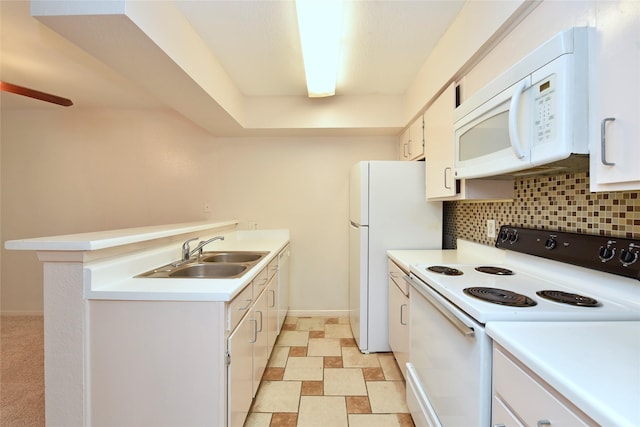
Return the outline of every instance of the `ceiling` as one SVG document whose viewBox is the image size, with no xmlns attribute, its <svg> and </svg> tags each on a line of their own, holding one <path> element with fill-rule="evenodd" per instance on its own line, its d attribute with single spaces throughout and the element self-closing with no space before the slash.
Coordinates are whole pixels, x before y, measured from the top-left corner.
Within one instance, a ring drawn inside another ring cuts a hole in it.
<svg viewBox="0 0 640 427">
<path fill-rule="evenodd" d="M 111 59 L 105 48 L 93 48 L 97 43 L 87 41 L 87 32 L 72 34 L 77 21 L 52 26 L 45 20 L 31 17 L 28 0 L 13 1 L 1 0 L 0 5 L 1 29 L 1 80 L 69 98 L 74 102 L 73 108 L 151 108 L 174 107 L 173 98 L 163 94 L 134 72 L 118 65 L 120 60 Z M 307 95 L 293 0 L 179 1 L 163 1 L 181 12 L 181 18 L 200 39 L 197 43 L 185 43 L 181 50 L 195 49 L 202 44 L 225 75 L 225 84 L 244 105 L 255 99 L 265 102 L 285 97 L 290 102 L 311 105 Z M 343 40 L 336 99 L 396 99 L 407 91 L 435 45 L 463 5 L 463 1 L 409 0 L 346 0 Z M 63 108 L 2 91 L 1 108 Z M 205 81 L 196 76 L 197 72 L 180 70 L 181 75 L 167 73 L 162 84 L 164 88 L 175 83 L 178 88 L 184 75 L 193 85 L 188 90 L 207 90 Z M 222 100 L 216 98 L 218 108 L 211 108 L 211 115 L 227 111 L 238 122 L 243 120 Z M 95 34 L 95 38 L 128 36 L 114 27 Z M 122 53 L 130 60 L 147 53 L 148 49 Z M 148 76 L 155 76 L 158 66 L 151 57 L 147 63 L 154 64 L 156 70 L 146 70 Z M 111 3 L 133 4 L 135 0 L 119 0 Z M 188 116 L 187 107 L 176 109 Z M 192 97 L 194 104 L 204 94 Z M 172 37 L 178 33 L 167 28 Z M 49 27 L 65 33 L 64 37 Z M 180 62 L 168 53 L 173 62 Z M 207 56 L 197 51 L 203 59 Z"/>
</svg>

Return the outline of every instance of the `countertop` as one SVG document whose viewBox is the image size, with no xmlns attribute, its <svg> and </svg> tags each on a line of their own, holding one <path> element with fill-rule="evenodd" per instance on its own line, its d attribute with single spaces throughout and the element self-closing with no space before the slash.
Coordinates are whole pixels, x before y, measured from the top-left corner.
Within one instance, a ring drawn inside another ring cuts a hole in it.
<svg viewBox="0 0 640 427">
<path fill-rule="evenodd" d="M 485 331 L 499 344 L 560 393 L 602 426 L 640 426 L 640 322 L 488 322 Z"/>
<path fill-rule="evenodd" d="M 162 300 L 181 301 L 230 301 L 268 265 L 289 242 L 289 234 L 287 230 L 258 230 L 254 231 L 235 231 L 224 234 L 225 239 L 213 242 L 205 248 L 205 251 L 265 251 L 270 252 L 240 278 L 220 279 L 180 278 L 160 278 L 134 277 L 142 273 L 179 259 L 179 245 L 173 245 L 175 254 L 167 257 L 167 249 L 161 249 L 159 257 L 154 256 L 153 252 L 144 254 L 140 257 L 135 255 L 111 262 L 107 261 L 86 266 L 91 282 L 85 293 L 88 299 Z"/>
<path fill-rule="evenodd" d="M 70 262 L 80 264 L 82 268 L 82 283 L 85 299 L 186 301 L 230 301 L 268 265 L 289 242 L 289 230 L 237 230 L 238 220 L 217 222 L 199 222 L 103 231 L 6 241 L 5 248 L 12 250 L 35 250 L 43 262 Z M 241 277 L 230 279 L 174 278 L 140 278 L 135 276 L 181 259 L 181 247 L 184 240 L 197 236 L 203 241 L 218 235 L 224 236 L 224 240 L 214 241 L 205 247 L 204 251 L 265 251 L 270 252 Z M 88 256 L 71 256 L 75 254 L 91 254 Z"/>
<path fill-rule="evenodd" d="M 163 238 L 183 234 L 208 230 L 214 228 L 235 227 L 239 222 L 235 220 L 219 222 L 198 222 L 133 228 L 101 231 L 55 236 L 42 237 L 5 241 L 5 248 L 11 250 L 65 251 L 88 251 L 104 249 Z"/>
</svg>

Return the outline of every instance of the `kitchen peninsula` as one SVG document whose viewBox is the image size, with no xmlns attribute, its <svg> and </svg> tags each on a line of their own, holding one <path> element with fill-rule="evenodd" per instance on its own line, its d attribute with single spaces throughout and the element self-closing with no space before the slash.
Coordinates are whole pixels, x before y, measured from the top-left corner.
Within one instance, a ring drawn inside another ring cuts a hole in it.
<svg viewBox="0 0 640 427">
<path fill-rule="evenodd" d="M 258 280 L 263 288 L 251 293 L 249 305 L 262 297 L 277 309 L 274 315 L 283 318 L 288 302 L 277 297 L 281 285 L 288 293 L 286 277 L 278 273 L 287 263 L 289 230 L 238 230 L 238 220 L 219 222 L 202 222 L 7 241 L 4 247 L 15 250 L 34 250 L 44 265 L 45 406 L 47 425 L 133 425 L 137 424 L 158 425 L 177 421 L 191 425 L 225 425 L 227 415 L 227 339 L 231 335 L 232 323 L 229 308 L 237 295 L 247 299 L 247 292 Z M 224 236 L 204 247 L 206 251 L 260 251 L 269 253 L 239 277 L 224 279 L 174 278 L 135 278 L 143 272 L 181 259 L 182 244 L 187 240 L 197 238 L 203 241 L 215 236 Z"/>
</svg>

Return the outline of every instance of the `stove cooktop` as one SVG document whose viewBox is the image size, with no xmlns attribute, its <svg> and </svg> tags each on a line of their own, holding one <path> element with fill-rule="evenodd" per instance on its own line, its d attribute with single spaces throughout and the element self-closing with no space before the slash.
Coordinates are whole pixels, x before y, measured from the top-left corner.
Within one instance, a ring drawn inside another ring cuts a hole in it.
<svg viewBox="0 0 640 427">
<path fill-rule="evenodd" d="M 460 274 L 452 275 L 442 274 L 429 269 L 430 265 L 411 265 L 411 274 L 420 279 L 423 283 L 457 306 L 480 323 L 491 321 L 519 321 L 556 320 L 560 321 L 613 320 L 640 320 L 640 312 L 628 306 L 624 302 L 606 296 L 606 290 L 594 293 L 592 289 L 584 290 L 566 283 L 555 282 L 545 277 L 520 270 L 517 266 L 503 265 L 489 266 L 503 274 L 492 274 L 477 270 L 478 265 L 457 265 L 441 266 L 457 270 Z M 486 301 L 464 290 L 471 288 L 481 288 L 483 293 L 493 293 L 493 301 Z M 579 304 L 568 304 L 550 299 L 547 294 L 566 299 L 573 296 L 583 303 Z M 524 306 L 504 304 L 510 299 L 526 300 Z M 497 291 L 486 291 L 491 288 Z M 515 298 L 510 293 L 516 294 Z"/>
</svg>

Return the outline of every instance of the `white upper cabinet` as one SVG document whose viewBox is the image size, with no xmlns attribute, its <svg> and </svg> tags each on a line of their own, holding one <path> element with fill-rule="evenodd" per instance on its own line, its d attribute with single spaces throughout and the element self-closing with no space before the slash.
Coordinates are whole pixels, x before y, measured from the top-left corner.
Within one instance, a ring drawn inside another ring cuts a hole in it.
<svg viewBox="0 0 640 427">
<path fill-rule="evenodd" d="M 401 136 L 400 145 L 400 160 L 416 160 L 422 158 L 424 155 L 424 141 L 423 118 L 421 114 L 415 121 L 411 123 L 409 127 L 405 130 Z"/>
<path fill-rule="evenodd" d="M 455 151 L 454 144 L 454 131 L 453 114 L 455 107 L 455 83 L 451 83 L 424 113 L 425 162 L 426 196 L 427 200 L 509 200 L 513 198 L 514 188 L 512 179 L 497 180 L 487 179 L 470 179 L 456 180 L 453 172 Z"/>
<path fill-rule="evenodd" d="M 424 117 L 424 127 L 426 170 L 426 190 L 427 198 L 438 198 L 456 196 L 456 184 L 453 172 L 454 152 L 453 112 L 455 108 L 455 84 L 451 83 L 426 111 Z"/>
<path fill-rule="evenodd" d="M 640 190 L 640 2 L 636 0 L 624 0 L 622 1 L 596 1 L 596 31 L 593 32 L 591 42 L 592 89 L 590 130 L 591 140 L 590 179 L 591 191 Z"/>
</svg>

